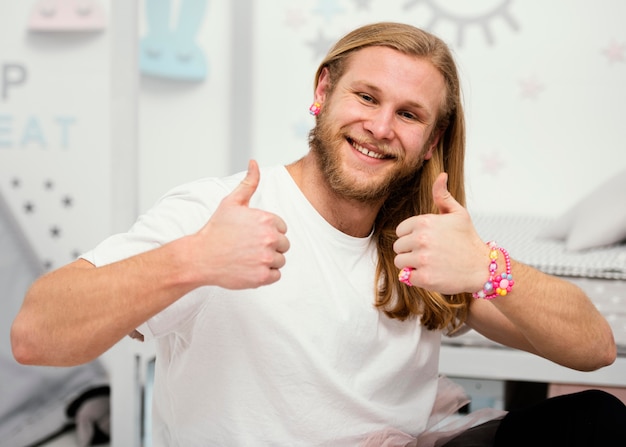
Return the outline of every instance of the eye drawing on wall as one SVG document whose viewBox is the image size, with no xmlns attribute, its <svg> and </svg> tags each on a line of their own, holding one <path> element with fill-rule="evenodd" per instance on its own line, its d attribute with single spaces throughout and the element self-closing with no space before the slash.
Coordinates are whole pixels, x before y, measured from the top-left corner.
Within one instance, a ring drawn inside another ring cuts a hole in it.
<svg viewBox="0 0 626 447">
<path fill-rule="evenodd" d="M 445 21 L 451 22 L 456 28 L 456 43 L 459 47 L 463 46 L 467 29 L 471 27 L 477 27 L 481 29 L 488 44 L 492 45 L 494 41 L 491 25 L 494 20 L 503 19 L 515 32 L 520 28 L 508 9 L 513 0 L 475 0 L 471 2 L 462 0 L 430 0 L 410 0 L 403 6 L 406 11 L 420 4 L 426 4 L 431 10 L 433 15 L 431 20 L 425 27 L 428 31 L 435 32 L 438 23 Z"/>
<path fill-rule="evenodd" d="M 106 20 L 103 6 L 96 0 L 38 0 L 34 6 L 28 21 L 28 29 L 32 31 L 98 31 L 104 29 Z"/>
</svg>

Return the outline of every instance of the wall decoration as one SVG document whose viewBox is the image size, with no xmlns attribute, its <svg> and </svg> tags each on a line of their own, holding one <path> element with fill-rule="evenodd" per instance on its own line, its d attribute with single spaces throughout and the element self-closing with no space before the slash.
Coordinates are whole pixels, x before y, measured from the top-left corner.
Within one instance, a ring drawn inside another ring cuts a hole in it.
<svg viewBox="0 0 626 447">
<path fill-rule="evenodd" d="M 538 97 L 544 89 L 544 85 L 535 77 L 533 76 L 520 80 L 521 95 L 523 98 L 534 99 Z"/>
<path fill-rule="evenodd" d="M 208 65 L 205 54 L 196 41 L 199 32 L 205 18 L 207 0 L 180 0 L 178 11 L 173 10 L 172 0 L 145 0 L 145 13 L 147 32 L 140 42 L 140 70 L 143 74 L 163 78 L 168 78 L 184 81 L 201 81 L 207 76 Z M 172 26 L 172 19 L 175 15 L 177 19 L 176 25 Z"/>
<path fill-rule="evenodd" d="M 346 12 L 341 6 L 338 1 L 334 0 L 317 0 L 317 4 L 313 7 L 312 13 L 321 17 L 326 21 L 330 21 L 335 16 Z"/>
<path fill-rule="evenodd" d="M 307 14 L 300 8 L 289 8 L 286 12 L 285 24 L 295 30 L 301 27 L 307 22 L 308 18 Z"/>
<path fill-rule="evenodd" d="M 106 19 L 104 10 L 97 0 L 37 0 L 31 13 L 28 23 L 28 29 L 32 31 L 100 31 L 106 27 Z"/>
<path fill-rule="evenodd" d="M 78 217 L 72 210 L 76 203 L 72 193 L 64 192 L 59 193 L 56 189 L 56 182 L 51 178 L 42 179 L 34 184 L 24 184 L 24 178 L 15 176 L 11 179 L 6 189 L 14 204 L 21 204 L 21 207 L 14 206 L 15 218 L 27 228 L 30 239 L 39 241 L 46 240 L 48 245 L 68 248 L 67 252 L 57 257 L 68 262 L 80 255 L 81 251 L 72 245 L 72 233 L 66 230 L 65 224 Z M 45 270 L 53 267 L 55 262 L 52 256 L 48 253 L 44 253 L 40 263 Z M 33 180 L 29 178 L 27 183 Z"/>
<path fill-rule="evenodd" d="M 610 63 L 621 62 L 626 62 L 626 43 L 622 42 L 617 42 L 616 40 L 612 40 L 607 47 L 602 50 L 607 59 Z"/>
<path fill-rule="evenodd" d="M 0 192 L 6 203 L 5 211 L 15 221 L 32 247 L 43 269 L 52 269 L 72 261 L 111 231 L 111 183 L 110 112 L 111 92 L 110 33 L 91 33 L 87 39 L 76 23 L 61 20 L 48 30 L 72 32 L 51 35 L 46 32 L 29 32 L 24 39 L 24 21 L 32 15 L 32 5 L 25 2 L 12 2 L 0 16 Z M 47 9 L 54 21 L 66 18 L 80 6 L 96 13 L 90 17 L 102 17 L 104 6 L 95 1 L 59 0 L 37 3 L 37 7 Z"/>
<path fill-rule="evenodd" d="M 519 29 L 519 25 L 510 12 L 510 6 L 513 0 L 490 0 L 486 1 L 461 4 L 457 1 L 452 2 L 443 0 L 409 0 L 404 7 L 405 10 L 410 11 L 416 6 L 422 3 L 427 4 L 432 11 L 432 17 L 430 21 L 424 28 L 432 32 L 437 32 L 440 22 L 447 21 L 453 23 L 457 30 L 455 43 L 460 47 L 463 46 L 466 32 L 469 27 L 476 27 L 480 28 L 484 35 L 486 42 L 491 45 L 495 41 L 492 29 L 491 28 L 493 20 L 503 19 L 515 32 Z"/>
</svg>

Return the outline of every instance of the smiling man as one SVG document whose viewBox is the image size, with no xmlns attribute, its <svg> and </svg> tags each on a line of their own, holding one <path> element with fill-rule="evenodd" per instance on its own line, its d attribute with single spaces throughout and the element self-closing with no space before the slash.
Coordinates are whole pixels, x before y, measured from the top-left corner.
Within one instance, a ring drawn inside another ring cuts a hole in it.
<svg viewBox="0 0 626 447">
<path fill-rule="evenodd" d="M 447 46 L 437 37 L 405 24 L 381 23 L 361 27 L 342 38 L 322 62 L 315 77 L 314 104 L 310 110 L 317 116 L 307 156 L 286 166 L 260 168 L 251 160 L 247 173 L 197 181 L 172 189 L 126 233 L 111 236 L 78 260 L 35 281 L 12 328 L 13 352 L 24 364 L 71 365 L 91 361 L 129 333 L 156 340 L 157 355 L 153 402 L 154 446 L 351 446 L 514 445 L 616 445 L 626 443 L 626 409 L 615 397 L 598 391 L 549 400 L 528 411 L 512 412 L 468 430 L 436 433 L 433 424 L 463 404 L 438 376 L 438 360 L 441 337 L 466 325 L 501 343 L 579 370 L 595 370 L 613 362 L 617 353 L 610 327 L 583 292 L 572 284 L 513 261 L 503 247 L 481 241 L 464 206 L 463 170 L 465 129 L 457 69 Z"/>
<path fill-rule="evenodd" d="M 360 207 L 373 208 L 375 215 L 394 185 L 414 176 L 426 159 L 430 159 L 438 138 L 435 126 L 441 108 L 444 103 L 446 91 L 442 75 L 428 60 L 401 53 L 386 47 L 375 46 L 365 48 L 350 58 L 350 69 L 334 84 L 329 67 L 324 67 L 319 74 L 315 95 L 316 102 L 323 106 L 317 125 L 311 134 L 310 142 L 312 157 L 319 166 L 319 174 L 339 198 L 360 202 Z M 345 145 L 350 145 L 354 150 L 348 150 Z M 365 236 L 372 228 L 366 228 Z"/>
</svg>

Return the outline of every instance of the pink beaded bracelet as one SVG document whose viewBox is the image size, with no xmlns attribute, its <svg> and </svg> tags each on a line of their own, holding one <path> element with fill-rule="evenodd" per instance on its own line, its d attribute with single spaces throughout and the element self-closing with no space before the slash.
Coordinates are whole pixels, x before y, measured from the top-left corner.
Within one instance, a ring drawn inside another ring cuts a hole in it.
<svg viewBox="0 0 626 447">
<path fill-rule="evenodd" d="M 514 284 L 513 277 L 511 273 L 511 263 L 509 253 L 503 248 L 498 246 L 493 240 L 487 243 L 490 249 L 489 278 L 488 280 L 480 291 L 473 293 L 473 298 L 488 299 L 492 299 L 500 296 L 504 296 L 511 291 Z M 501 252 L 505 260 L 505 271 L 499 275 L 496 276 L 498 252 Z"/>
</svg>

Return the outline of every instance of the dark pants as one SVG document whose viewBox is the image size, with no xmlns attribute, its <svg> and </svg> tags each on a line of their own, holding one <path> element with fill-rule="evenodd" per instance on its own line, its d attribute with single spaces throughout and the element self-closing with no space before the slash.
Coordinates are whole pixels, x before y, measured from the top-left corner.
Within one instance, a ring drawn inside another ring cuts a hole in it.
<svg viewBox="0 0 626 447">
<path fill-rule="evenodd" d="M 596 447 L 626 446 L 626 406 L 613 395 L 599 390 L 589 390 L 572 394 L 549 398 L 539 403 L 511 411 L 503 419 L 490 421 L 468 430 L 444 444 L 441 447 L 568 447 Z"/>
</svg>

